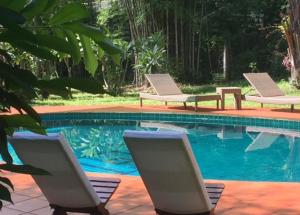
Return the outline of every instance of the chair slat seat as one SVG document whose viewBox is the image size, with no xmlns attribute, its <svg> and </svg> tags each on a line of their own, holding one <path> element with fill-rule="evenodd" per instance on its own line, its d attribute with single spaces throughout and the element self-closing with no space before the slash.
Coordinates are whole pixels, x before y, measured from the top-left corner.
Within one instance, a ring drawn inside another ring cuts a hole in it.
<svg viewBox="0 0 300 215">
<path fill-rule="evenodd" d="M 119 184 L 121 181 L 120 179 L 114 178 L 107 178 L 89 177 L 89 180 L 93 188 L 97 194 L 103 204 L 106 204 L 110 199 L 116 190 L 119 185 Z"/>
</svg>

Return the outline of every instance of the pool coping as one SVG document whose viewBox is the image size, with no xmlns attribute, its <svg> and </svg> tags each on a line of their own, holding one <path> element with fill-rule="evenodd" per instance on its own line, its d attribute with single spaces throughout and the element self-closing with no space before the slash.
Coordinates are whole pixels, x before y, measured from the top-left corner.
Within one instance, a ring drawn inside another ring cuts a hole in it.
<svg viewBox="0 0 300 215">
<path fill-rule="evenodd" d="M 68 120 L 119 120 L 142 121 L 157 121 L 170 122 L 193 123 L 218 124 L 227 125 L 252 126 L 260 127 L 277 128 L 285 129 L 300 130 L 300 120 L 282 119 L 275 119 L 264 117 L 235 116 L 231 115 L 221 114 L 209 114 L 205 113 L 197 114 L 186 113 L 170 112 L 162 112 L 164 113 L 156 112 L 80 112 L 66 112 L 44 113 L 41 114 L 42 120 L 46 122 Z"/>
</svg>

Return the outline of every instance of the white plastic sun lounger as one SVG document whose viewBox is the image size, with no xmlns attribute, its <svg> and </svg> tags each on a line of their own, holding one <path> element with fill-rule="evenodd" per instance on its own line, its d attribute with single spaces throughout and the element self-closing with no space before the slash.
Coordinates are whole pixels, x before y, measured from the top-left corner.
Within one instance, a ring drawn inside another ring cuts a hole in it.
<svg viewBox="0 0 300 215">
<path fill-rule="evenodd" d="M 71 148 L 62 134 L 50 134 L 49 136 L 39 135 L 31 133 L 15 133 L 9 140 L 15 150 L 21 161 L 25 164 L 31 165 L 48 171 L 51 175 L 41 176 L 34 175 L 33 178 L 54 210 L 53 215 L 66 215 L 66 212 L 73 212 L 86 213 L 98 215 L 109 215 L 109 213 L 105 206 L 120 183 L 120 179 L 113 179 L 94 177 L 89 180 L 81 168 Z"/>
<path fill-rule="evenodd" d="M 183 102 L 184 104 L 185 109 L 186 107 L 186 103 L 189 102 L 195 102 L 195 111 L 197 111 L 199 101 L 207 101 L 216 100 L 217 104 L 217 108 L 219 108 L 219 100 L 221 99 L 220 95 L 216 94 L 210 95 L 199 95 L 183 94 L 181 90 L 179 89 L 174 80 L 169 74 L 147 74 L 145 76 L 148 81 L 155 92 L 155 94 L 145 93 L 141 93 L 139 94 L 140 98 L 140 105 L 142 108 L 143 104 L 143 99 L 147 99 L 161 101 L 165 102 L 166 107 L 168 102 Z"/>
<path fill-rule="evenodd" d="M 252 143 L 248 145 L 248 146 L 245 150 L 245 152 L 249 152 L 253 151 L 260 150 L 268 148 L 277 140 L 279 136 L 278 134 L 274 134 L 266 132 L 262 132 L 254 139 L 253 139 Z"/>
<path fill-rule="evenodd" d="M 179 132 L 135 131 L 125 131 L 124 138 L 127 145 L 148 192 L 158 215 L 206 215 L 212 214 L 224 188 L 224 184 L 204 184 L 202 176 L 199 167 L 194 156 L 186 134 Z"/>
<path fill-rule="evenodd" d="M 250 101 L 259 102 L 263 107 L 263 104 L 272 104 L 291 105 L 291 111 L 295 110 L 294 109 L 294 105 L 296 104 L 300 104 L 300 96 L 286 96 L 283 92 L 276 84 L 267 73 L 243 73 L 244 76 L 256 91 L 258 95 L 245 95 L 245 100 Z"/>
<path fill-rule="evenodd" d="M 257 137 L 253 139 L 252 143 L 245 149 L 245 152 L 247 152 L 259 150 L 268 148 L 278 139 L 280 135 L 284 135 L 291 138 L 300 138 L 300 132 L 287 130 L 288 129 L 286 129 L 266 128 L 259 127 L 247 126 L 246 129 L 246 133 L 253 132 L 259 133 Z"/>
</svg>

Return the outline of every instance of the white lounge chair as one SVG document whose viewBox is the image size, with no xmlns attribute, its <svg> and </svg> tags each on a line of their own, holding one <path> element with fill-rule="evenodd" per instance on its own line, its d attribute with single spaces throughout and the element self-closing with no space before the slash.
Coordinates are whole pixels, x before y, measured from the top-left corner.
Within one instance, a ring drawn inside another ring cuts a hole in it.
<svg viewBox="0 0 300 215">
<path fill-rule="evenodd" d="M 145 75 L 145 76 L 147 80 L 148 80 L 156 94 L 145 93 L 141 93 L 139 94 L 140 98 L 140 105 L 142 108 L 143 104 L 143 99 L 145 99 L 156 100 L 165 102 L 166 107 L 168 102 L 183 102 L 186 109 L 187 104 L 185 103 L 190 102 L 195 102 L 195 111 L 197 111 L 198 106 L 198 102 L 203 101 L 207 101 L 216 100 L 217 104 L 217 108 L 219 108 L 219 100 L 221 99 L 220 95 L 216 94 L 208 95 L 199 95 L 183 94 L 176 84 L 173 78 L 168 74 L 149 74 Z"/>
<path fill-rule="evenodd" d="M 296 131 L 292 131 L 287 129 L 283 129 L 269 128 L 259 127 L 247 126 L 245 131 L 249 134 L 249 132 L 251 132 L 260 133 L 254 138 L 253 138 L 249 135 L 250 137 L 253 140 L 251 144 L 249 144 L 245 151 L 246 152 L 254 151 L 269 148 L 280 136 L 281 135 L 285 135 L 288 139 L 288 137 L 292 139 L 299 138 L 300 138 L 300 132 Z"/>
<path fill-rule="evenodd" d="M 264 104 L 274 104 L 291 105 L 291 111 L 295 110 L 294 109 L 294 105 L 296 104 L 300 104 L 300 96 L 286 96 L 284 93 L 276 84 L 267 73 L 243 73 L 244 76 L 255 90 L 256 90 L 257 94 L 258 95 L 245 95 L 245 100 L 250 101 L 261 103 L 261 107 Z"/>
<path fill-rule="evenodd" d="M 212 214 L 224 188 L 224 184 L 204 184 L 202 176 L 199 167 L 194 156 L 186 134 L 181 132 L 134 131 L 125 131 L 124 138 L 135 163 L 156 210 L 157 214 L 162 215 L 193 215 Z"/>
<path fill-rule="evenodd" d="M 114 179 L 94 177 L 89 180 L 81 168 L 71 148 L 62 134 L 50 134 L 46 136 L 29 133 L 16 133 L 9 140 L 20 159 L 24 164 L 28 164 L 48 171 L 51 175 L 41 176 L 32 176 L 36 183 L 40 188 L 47 200 L 49 201 L 50 207 L 54 209 L 53 215 L 65 215 L 69 212 L 89 213 L 95 215 L 109 215 L 108 209 L 105 209 L 105 205 L 111 197 L 120 183 L 120 179 Z"/>
</svg>

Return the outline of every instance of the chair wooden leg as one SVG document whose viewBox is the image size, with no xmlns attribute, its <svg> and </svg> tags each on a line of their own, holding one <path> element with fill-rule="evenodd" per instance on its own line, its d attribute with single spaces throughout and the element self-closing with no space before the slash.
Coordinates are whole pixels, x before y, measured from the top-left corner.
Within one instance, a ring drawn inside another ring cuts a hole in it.
<svg viewBox="0 0 300 215">
<path fill-rule="evenodd" d="M 291 112 L 295 111 L 294 110 L 294 104 L 292 104 L 291 107 Z"/>
<path fill-rule="evenodd" d="M 218 111 L 219 109 L 219 100 L 216 100 L 216 104 Z"/>
<path fill-rule="evenodd" d="M 165 106 L 167 107 L 168 106 L 168 102 L 166 100 L 165 102 Z"/>
<path fill-rule="evenodd" d="M 263 108 L 263 103 L 261 103 L 261 108 Z"/>
<path fill-rule="evenodd" d="M 67 215 L 66 211 L 63 210 L 59 208 L 58 208 L 54 209 L 54 210 L 52 214 L 53 215 Z"/>
<path fill-rule="evenodd" d="M 199 102 L 195 101 L 195 112 L 199 111 L 198 110 L 198 103 Z"/>
<path fill-rule="evenodd" d="M 143 105 L 143 100 L 144 99 L 140 98 L 140 107 L 144 106 Z"/>
<path fill-rule="evenodd" d="M 187 109 L 187 103 L 186 102 L 182 103 L 184 104 L 184 108 Z"/>
</svg>

